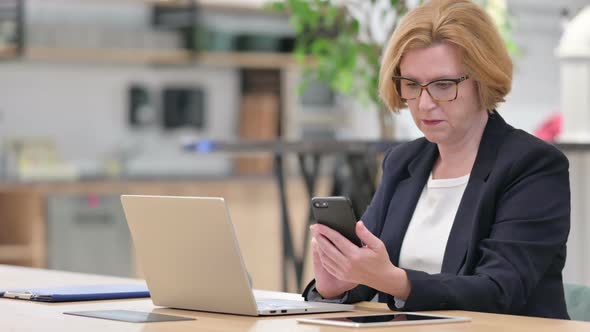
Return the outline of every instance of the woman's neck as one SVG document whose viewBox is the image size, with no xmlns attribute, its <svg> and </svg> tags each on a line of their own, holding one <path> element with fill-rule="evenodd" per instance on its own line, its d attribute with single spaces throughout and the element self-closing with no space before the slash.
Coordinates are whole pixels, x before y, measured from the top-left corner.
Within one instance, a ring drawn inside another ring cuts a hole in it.
<svg viewBox="0 0 590 332">
<path fill-rule="evenodd" d="M 440 179 L 461 177 L 470 173 L 473 168 L 483 133 L 488 120 L 487 110 L 484 115 L 475 125 L 472 130 L 467 133 L 461 140 L 450 144 L 438 144 L 439 156 L 435 163 L 432 173 L 433 179 Z"/>
</svg>

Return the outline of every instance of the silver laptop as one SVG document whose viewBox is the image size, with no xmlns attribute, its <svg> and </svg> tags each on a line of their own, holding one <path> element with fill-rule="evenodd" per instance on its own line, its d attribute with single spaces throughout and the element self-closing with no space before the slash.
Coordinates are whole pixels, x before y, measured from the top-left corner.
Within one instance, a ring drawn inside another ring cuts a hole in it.
<svg viewBox="0 0 590 332">
<path fill-rule="evenodd" d="M 261 299 L 257 298 L 251 286 L 225 202 L 223 198 L 205 197 L 190 197 L 122 195 L 121 199 L 127 221 L 135 247 L 137 256 L 155 305 L 184 309 L 256 316 L 261 315 L 277 315 L 344 311 L 352 310 L 354 306 L 350 305 L 267 298 Z"/>
</svg>

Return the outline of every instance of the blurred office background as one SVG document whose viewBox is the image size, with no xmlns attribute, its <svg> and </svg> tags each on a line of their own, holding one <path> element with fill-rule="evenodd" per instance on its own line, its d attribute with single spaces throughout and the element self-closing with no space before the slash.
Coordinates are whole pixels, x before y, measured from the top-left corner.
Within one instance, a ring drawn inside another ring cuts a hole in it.
<svg viewBox="0 0 590 332">
<path fill-rule="evenodd" d="M 235 150 L 211 153 L 216 142 L 276 141 L 280 140 L 348 141 L 380 139 L 376 113 L 314 81 L 303 94 L 297 93 L 302 70 L 291 55 L 295 35 L 286 16 L 263 9 L 263 1 L 213 0 L 193 2 L 142 0 L 1 0 L 0 13 L 0 263 L 127 276 L 140 276 L 118 198 L 123 193 L 212 196 L 226 196 L 245 260 L 258 289 L 296 289 L 296 267 L 284 266 L 284 217 L 270 155 L 262 149 L 255 155 Z M 560 58 L 557 51 L 567 23 L 590 4 L 588 0 L 507 0 L 508 10 L 514 19 L 513 36 L 521 51 L 515 61 L 513 92 L 499 110 L 509 123 L 532 133 L 558 111 L 566 117 L 564 97 L 581 99 L 579 113 L 590 113 L 590 57 Z M 566 281 L 590 285 L 590 262 L 584 255 L 590 235 L 588 204 L 590 183 L 585 164 L 588 147 L 566 151 L 572 162 L 573 226 L 565 275 Z M 285 155 L 286 198 L 295 256 L 303 256 L 309 192 L 294 155 Z M 315 194 L 329 194 L 334 187 L 334 170 L 342 161 L 332 156 L 322 166 Z M 406 111 L 395 119 L 395 140 L 409 140 L 418 135 Z M 310 278 L 309 260 L 297 262 L 306 282 Z M 577 75 L 563 75 L 563 66 L 574 62 Z M 187 142 L 199 142 L 194 149 L 186 150 Z M 284 273 L 289 279 L 287 286 L 281 278 Z"/>
</svg>

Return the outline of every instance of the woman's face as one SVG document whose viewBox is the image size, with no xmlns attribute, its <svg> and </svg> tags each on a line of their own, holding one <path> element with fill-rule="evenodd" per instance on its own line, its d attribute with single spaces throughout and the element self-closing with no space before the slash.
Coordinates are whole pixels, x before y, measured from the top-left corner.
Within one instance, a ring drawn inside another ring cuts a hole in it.
<svg viewBox="0 0 590 332">
<path fill-rule="evenodd" d="M 441 145 L 450 145 L 461 144 L 482 133 L 488 113 L 481 108 L 477 88 L 474 80 L 470 78 L 458 84 L 457 97 L 454 101 L 436 101 L 424 89 L 418 98 L 406 101 L 410 110 L 415 124 L 429 141 Z M 423 85 L 442 78 L 456 79 L 468 74 L 463 67 L 461 50 L 453 44 L 443 42 L 429 47 L 410 50 L 405 53 L 400 64 L 400 70 L 401 76 L 412 79 Z"/>
</svg>

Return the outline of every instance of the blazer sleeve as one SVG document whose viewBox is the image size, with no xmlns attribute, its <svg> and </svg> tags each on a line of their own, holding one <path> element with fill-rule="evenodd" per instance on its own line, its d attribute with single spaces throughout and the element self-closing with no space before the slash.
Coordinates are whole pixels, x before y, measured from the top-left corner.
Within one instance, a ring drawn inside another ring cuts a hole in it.
<svg viewBox="0 0 590 332">
<path fill-rule="evenodd" d="M 457 309 L 503 313 L 510 312 L 517 312 L 525 306 L 527 299 L 538 283 L 559 255 L 563 255 L 570 225 L 570 190 L 567 158 L 557 149 L 548 145 L 530 150 L 511 166 L 504 187 L 498 189 L 495 205 L 495 215 L 489 236 L 482 239 L 476 247 L 478 251 L 478 261 L 473 270 L 466 275 L 442 274 L 429 274 L 420 271 L 406 270 L 412 289 L 403 310 L 424 310 Z M 394 297 L 388 296 L 388 306 L 395 311 Z"/>
<path fill-rule="evenodd" d="M 322 298 L 317 291 L 315 287 L 315 279 L 313 279 L 305 288 L 301 295 L 306 299 L 304 300 L 313 301 L 345 303 L 354 303 L 369 300 L 374 297 L 377 291 L 370 287 L 364 285 L 360 285 L 348 291 L 339 299 L 327 300 Z M 382 180 L 373 197 L 369 206 L 361 218 L 367 227 L 374 234 L 379 235 L 380 231 L 378 228 L 379 213 L 383 210 L 383 203 L 385 194 L 386 186 Z M 385 152 L 382 164 L 383 176 L 385 178 L 387 171 L 386 172 L 387 161 L 396 147 L 394 146 Z"/>
</svg>

